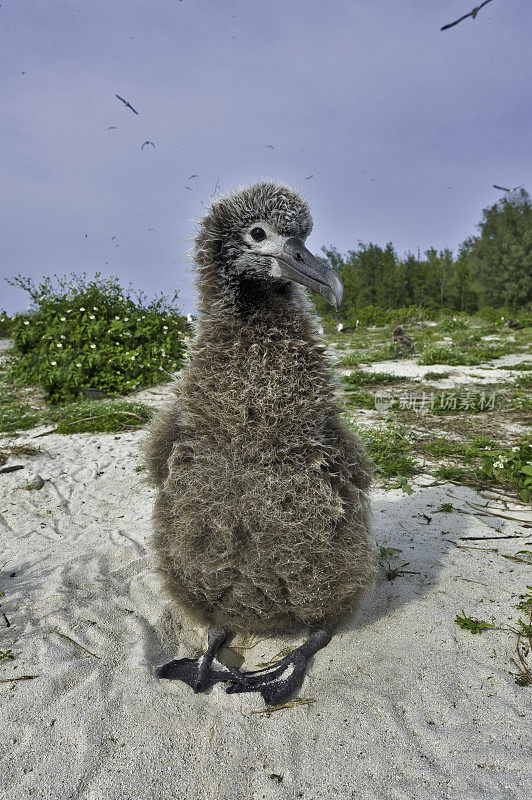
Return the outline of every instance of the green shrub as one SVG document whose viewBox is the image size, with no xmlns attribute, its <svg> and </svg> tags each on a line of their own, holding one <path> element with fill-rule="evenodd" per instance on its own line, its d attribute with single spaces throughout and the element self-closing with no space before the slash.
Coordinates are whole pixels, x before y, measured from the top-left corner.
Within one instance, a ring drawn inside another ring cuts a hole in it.
<svg viewBox="0 0 532 800">
<path fill-rule="evenodd" d="M 37 287 L 31 280 L 18 275 L 11 283 L 29 292 L 32 302 L 30 312 L 13 316 L 13 334 L 16 346 L 15 356 L 10 369 L 10 377 L 19 382 L 40 384 L 53 404 L 77 397 L 83 388 L 95 388 L 111 395 L 124 394 L 160 382 L 164 373 L 177 370 L 183 362 L 185 321 L 175 306 L 177 292 L 171 300 L 162 295 L 149 302 L 143 295 L 133 296 L 131 290 L 122 290 L 117 278 L 104 279 L 99 273 L 90 281 L 85 274 L 57 280 L 57 286 L 46 276 Z"/>
<path fill-rule="evenodd" d="M 532 441 L 524 441 L 508 449 L 499 448 L 483 454 L 483 466 L 478 472 L 478 477 L 482 480 L 488 479 L 516 492 L 523 501 L 528 502 L 532 499 Z"/>
<path fill-rule="evenodd" d="M 477 316 L 483 320 L 487 322 L 493 323 L 497 323 L 500 325 L 504 324 L 505 314 L 506 313 L 504 308 L 499 308 L 497 309 L 490 306 L 485 306 L 477 312 Z"/>
<path fill-rule="evenodd" d="M 451 317 L 443 320 L 439 327 L 439 330 L 447 332 L 460 331 L 464 331 L 468 329 L 469 325 L 467 320 L 456 317 Z"/>
<path fill-rule="evenodd" d="M 0 311 L 0 339 L 10 337 L 12 334 L 12 321 L 11 317 L 7 315 L 6 311 Z"/>
</svg>

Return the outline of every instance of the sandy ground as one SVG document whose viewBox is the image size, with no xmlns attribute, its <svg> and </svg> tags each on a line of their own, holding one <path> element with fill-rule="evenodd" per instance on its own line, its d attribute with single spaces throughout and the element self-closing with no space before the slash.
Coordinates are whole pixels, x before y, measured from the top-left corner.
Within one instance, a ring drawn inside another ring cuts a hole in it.
<svg viewBox="0 0 532 800">
<path fill-rule="evenodd" d="M 517 620 L 516 604 L 531 581 L 530 566 L 500 557 L 532 545 L 532 531 L 511 520 L 454 513 L 434 513 L 443 501 L 468 511 L 467 501 L 484 501 L 474 490 L 452 486 L 422 486 L 432 479 L 418 475 L 412 496 L 376 488 L 373 493 L 374 525 L 377 544 L 402 549 L 397 563 L 410 571 L 388 581 L 384 569 L 358 618 L 348 618 L 327 648 L 316 655 L 299 696 L 316 702 L 263 715 L 260 694 L 227 695 L 222 685 L 197 696 L 186 685 L 155 680 L 153 667 L 171 657 L 190 655 L 205 643 L 205 631 L 192 629 L 186 618 L 173 617 L 155 572 L 149 542 L 153 493 L 140 472 L 143 431 L 119 435 L 50 435 L 36 439 L 32 430 L 11 441 L 31 441 L 46 450 L 41 456 L 10 459 L 26 469 L 0 476 L 0 565 L 1 602 L 11 627 L 2 622 L 0 650 L 12 649 L 16 659 L 0 663 L 0 677 L 35 676 L 32 680 L 2 682 L 2 733 L 0 737 L 0 799 L 5 800 L 141 800 L 281 800 L 336 798 L 340 800 L 523 800 L 531 795 L 530 688 L 518 686 L 510 674 L 515 637 L 499 630 L 473 635 L 453 623 L 458 612 L 504 624 Z M 303 640 L 303 634 L 272 638 L 245 652 L 246 669 Z M 142 392 L 142 398 L 158 406 L 169 387 Z M 496 537 L 495 528 L 518 539 L 459 541 L 461 536 Z M 36 472 L 45 480 L 41 490 L 23 488 Z M 523 508 L 506 513 L 526 519 Z"/>
</svg>

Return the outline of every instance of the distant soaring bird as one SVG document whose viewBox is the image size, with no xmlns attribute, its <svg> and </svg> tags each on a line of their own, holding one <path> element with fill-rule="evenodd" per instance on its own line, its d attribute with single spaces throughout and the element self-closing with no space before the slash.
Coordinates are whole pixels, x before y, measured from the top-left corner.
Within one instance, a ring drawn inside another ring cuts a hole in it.
<svg viewBox="0 0 532 800">
<path fill-rule="evenodd" d="M 199 175 L 197 174 L 192 174 L 188 179 L 190 180 L 194 178 L 199 177 Z"/>
<path fill-rule="evenodd" d="M 506 193 L 511 193 L 524 186 L 524 184 L 511 188 L 504 187 L 497 185 L 494 184 L 493 187 Z"/>
<path fill-rule="evenodd" d="M 145 146 L 150 145 L 155 149 L 155 146 L 153 142 L 147 140 L 142 144 L 141 149 L 142 150 L 143 150 Z"/>
<path fill-rule="evenodd" d="M 305 178 L 305 180 L 309 180 L 313 178 L 314 176 L 312 173 L 311 175 Z"/>
<path fill-rule="evenodd" d="M 464 15 L 458 19 L 453 22 L 442 27 L 441 30 L 446 30 L 453 27 L 458 24 L 465 19 L 469 17 L 475 19 L 480 9 L 490 2 L 492 0 L 484 0 L 480 5 L 476 7 L 470 12 Z"/>
<path fill-rule="evenodd" d="M 117 94 L 114 95 L 124 104 L 126 108 L 130 108 L 137 116 L 139 112 L 127 101 L 123 98 L 121 97 Z"/>
</svg>

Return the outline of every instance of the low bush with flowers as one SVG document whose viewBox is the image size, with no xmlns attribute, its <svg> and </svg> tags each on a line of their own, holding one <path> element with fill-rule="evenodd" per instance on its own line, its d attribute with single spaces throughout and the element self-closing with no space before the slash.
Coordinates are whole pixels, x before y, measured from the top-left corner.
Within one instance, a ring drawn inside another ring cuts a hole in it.
<svg viewBox="0 0 532 800">
<path fill-rule="evenodd" d="M 49 400 L 54 403 L 68 401 L 80 395 L 85 388 L 97 389 L 112 396 L 123 395 L 160 382 L 166 375 L 179 369 L 185 358 L 187 331 L 186 321 L 176 305 L 177 291 L 172 298 L 161 295 L 150 301 L 143 295 L 122 288 L 117 278 L 104 278 L 98 272 L 92 280 L 84 274 L 50 278 L 46 277 L 37 285 L 30 279 L 18 274 L 10 283 L 27 291 L 32 301 L 27 313 L 14 315 L 11 319 L 12 333 L 16 348 L 10 367 L 10 378 L 17 382 L 38 384 L 43 387 Z"/>
<path fill-rule="evenodd" d="M 483 455 L 483 465 L 478 475 L 481 479 L 486 478 L 517 492 L 523 502 L 529 502 L 532 497 L 532 441 L 525 441 L 507 449 L 493 450 Z"/>
</svg>

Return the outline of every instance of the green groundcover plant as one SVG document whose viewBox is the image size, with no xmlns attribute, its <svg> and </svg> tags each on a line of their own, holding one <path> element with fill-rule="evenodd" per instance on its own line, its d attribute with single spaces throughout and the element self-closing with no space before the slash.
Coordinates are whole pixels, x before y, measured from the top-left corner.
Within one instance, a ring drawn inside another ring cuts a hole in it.
<svg viewBox="0 0 532 800">
<path fill-rule="evenodd" d="M 478 478 L 491 480 L 517 492 L 524 502 L 529 502 L 532 497 L 532 441 L 524 441 L 508 449 L 493 450 L 483 455 L 483 465 L 478 474 Z"/>
<path fill-rule="evenodd" d="M 185 358 L 186 322 L 176 305 L 177 291 L 171 299 L 163 294 L 150 301 L 143 295 L 122 288 L 116 277 L 104 278 L 98 272 L 94 279 L 88 279 L 86 274 L 50 278 L 46 277 L 36 286 L 31 279 L 18 274 L 10 283 L 26 290 L 32 299 L 28 313 L 15 315 L 12 319 L 12 333 L 16 348 L 9 375 L 11 379 L 23 384 L 33 383 L 41 385 L 52 403 L 64 402 L 76 398 L 86 389 L 97 389 L 111 396 L 122 395 L 159 382 L 167 372 L 177 371 Z"/>
</svg>

